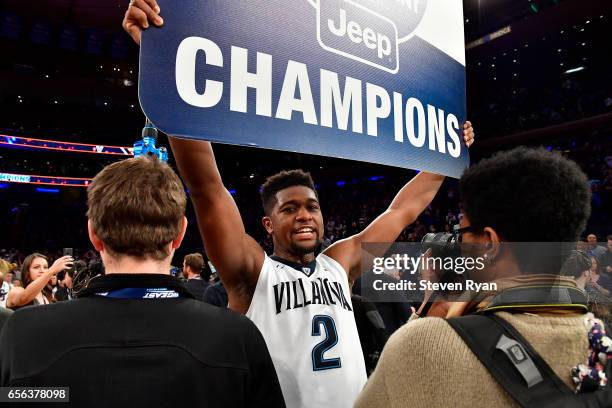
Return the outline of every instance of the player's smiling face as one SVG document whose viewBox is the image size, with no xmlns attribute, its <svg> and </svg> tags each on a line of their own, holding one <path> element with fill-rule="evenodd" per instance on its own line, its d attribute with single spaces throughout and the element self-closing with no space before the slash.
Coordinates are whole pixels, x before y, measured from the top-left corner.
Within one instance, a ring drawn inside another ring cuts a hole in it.
<svg viewBox="0 0 612 408">
<path fill-rule="evenodd" d="M 323 218 L 317 196 L 313 190 L 304 186 L 293 186 L 281 190 L 276 193 L 276 203 L 270 215 L 265 217 L 263 221 L 265 228 L 274 238 L 275 251 L 280 254 L 284 252 L 297 256 L 305 255 L 313 252 L 321 242 L 323 235 Z"/>
</svg>

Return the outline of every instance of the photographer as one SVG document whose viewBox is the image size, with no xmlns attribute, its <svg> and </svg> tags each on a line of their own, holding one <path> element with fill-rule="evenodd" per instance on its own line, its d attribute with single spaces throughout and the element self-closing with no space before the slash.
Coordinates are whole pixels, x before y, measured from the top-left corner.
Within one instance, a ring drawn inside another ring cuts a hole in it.
<svg viewBox="0 0 612 408">
<path fill-rule="evenodd" d="M 516 148 L 510 151 L 499 153 L 467 169 L 460 180 L 460 194 L 466 212 L 461 221 L 461 239 L 464 244 L 480 245 L 487 248 L 487 269 L 494 279 L 514 282 L 496 296 L 477 302 L 452 302 L 445 319 L 431 317 L 417 319 L 403 326 L 389 339 L 376 369 L 356 402 L 356 407 L 472 407 L 544 406 L 559 401 L 555 406 L 574 407 L 585 394 L 574 394 L 573 390 L 582 385 L 583 378 L 572 378 L 571 370 L 584 361 L 591 351 L 597 357 L 599 352 L 589 340 L 589 329 L 584 322 L 592 322 L 592 315 L 586 314 L 586 297 L 572 278 L 559 276 L 559 269 L 524 269 L 520 260 L 511 250 L 502 249 L 501 243 L 542 242 L 576 242 L 590 215 L 590 192 L 587 178 L 575 163 L 543 149 Z M 572 293 L 566 302 L 554 301 L 567 299 L 562 296 L 546 296 L 548 303 L 540 299 L 532 304 L 521 302 L 510 306 L 501 302 L 506 296 L 536 285 L 546 294 Z M 481 348 L 486 354 L 474 354 L 476 340 L 503 329 L 510 344 L 520 344 L 515 361 L 505 354 L 501 336 Z M 533 390 L 515 364 L 531 361 L 528 379 L 540 377 Z M 598 393 L 592 393 L 592 397 L 610 399 L 609 387 Z M 605 376 L 601 366 L 589 365 L 595 377 Z M 465 329 L 468 324 L 474 324 L 473 328 L 481 327 L 484 320 L 487 328 L 474 331 Z M 501 382 L 500 369 L 507 380 Z M 550 367 L 542 371 L 542 363 Z"/>
</svg>

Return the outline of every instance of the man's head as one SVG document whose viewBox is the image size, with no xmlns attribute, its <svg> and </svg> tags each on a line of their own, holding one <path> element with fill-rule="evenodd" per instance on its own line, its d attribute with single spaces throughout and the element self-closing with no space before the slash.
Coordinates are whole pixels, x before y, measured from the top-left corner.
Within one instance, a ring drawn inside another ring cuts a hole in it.
<svg viewBox="0 0 612 408">
<path fill-rule="evenodd" d="M 609 252 L 612 252 L 612 235 L 608 235 L 607 238 L 607 248 Z"/>
<path fill-rule="evenodd" d="M 463 241 L 495 245 L 501 242 L 576 242 L 584 228 L 590 215 L 590 201 L 591 197 L 588 179 L 575 162 L 541 148 L 535 149 L 520 147 L 509 151 L 501 152 L 467 169 L 462 176 L 459 185 L 465 213 L 461 227 L 471 226 L 471 231 L 463 234 Z"/>
<path fill-rule="evenodd" d="M 200 275 L 204 264 L 203 256 L 199 253 L 193 253 L 185 256 L 183 264 L 183 275 L 185 278 L 189 278 L 195 275 Z"/>
<path fill-rule="evenodd" d="M 185 210 L 186 206 L 186 196 L 178 176 L 167 164 L 154 157 L 139 157 L 116 162 L 106 167 L 96 175 L 88 189 L 88 226 L 90 238 L 96 250 L 100 252 L 103 259 L 119 259 L 126 256 L 141 260 L 168 261 L 181 242 L 186 228 Z"/>
<path fill-rule="evenodd" d="M 296 256 L 301 256 L 314 252 L 321 242 L 324 232 L 322 215 L 316 191 L 310 174 L 301 170 L 291 170 L 278 173 L 268 178 L 262 187 L 261 196 L 265 215 L 262 221 L 267 231 L 273 238 L 275 250 L 285 251 Z"/>
<path fill-rule="evenodd" d="M 591 233 L 587 235 L 587 241 L 589 245 L 590 248 L 595 248 L 597 245 L 598 240 L 596 235 Z"/>
</svg>

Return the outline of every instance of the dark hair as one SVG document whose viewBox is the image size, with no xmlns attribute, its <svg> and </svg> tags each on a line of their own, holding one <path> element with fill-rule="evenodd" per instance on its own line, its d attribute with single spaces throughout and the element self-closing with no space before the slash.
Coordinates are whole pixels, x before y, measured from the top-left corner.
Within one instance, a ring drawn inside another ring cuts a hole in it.
<svg viewBox="0 0 612 408">
<path fill-rule="evenodd" d="M 607 240 L 612 240 L 612 235 L 608 235 L 607 238 Z"/>
<path fill-rule="evenodd" d="M 264 211 L 266 215 L 270 215 L 274 206 L 276 203 L 276 193 L 279 191 L 292 186 L 304 186 L 309 188 L 317 194 L 311 174 L 300 169 L 294 169 L 296 170 L 282 171 L 267 178 L 261 189 L 261 198 Z"/>
<path fill-rule="evenodd" d="M 582 274 L 586 270 L 590 269 L 591 265 L 591 260 L 589 256 L 585 253 L 581 251 L 573 250 L 570 254 L 566 260 L 560 271 L 560 275 L 571 276 L 575 278 L 579 278 Z"/>
<path fill-rule="evenodd" d="M 74 267 L 66 271 L 66 274 L 70 276 L 70 278 L 74 278 L 74 276 L 81 273 L 85 270 L 87 269 L 87 263 L 82 260 L 78 260 L 74 262 Z"/>
<path fill-rule="evenodd" d="M 602 272 L 601 264 L 599 260 L 596 256 L 589 256 L 589 259 L 591 263 L 589 266 L 589 269 L 592 265 L 592 263 L 594 260 L 597 266 L 596 267 L 597 274 Z"/>
<path fill-rule="evenodd" d="M 48 262 L 48 258 L 44 255 L 39 253 L 32 253 L 25 258 L 22 264 L 21 269 L 21 279 L 23 288 L 26 288 L 32 281 L 30 274 L 30 268 L 34 260 L 38 258 L 42 258 Z M 52 293 L 52 288 L 49 283 L 42 289 L 42 293 L 49 301 L 51 303 L 55 302 Z"/>
<path fill-rule="evenodd" d="M 498 153 L 467 169 L 462 176 L 459 183 L 459 189 L 465 212 L 472 226 L 483 228 L 487 226 L 493 227 L 504 240 L 512 242 L 575 242 L 583 231 L 591 211 L 590 205 L 591 195 L 588 179 L 576 163 L 558 154 L 549 152 L 543 148 L 536 149 L 523 147 L 519 147 L 512 150 Z"/>
<path fill-rule="evenodd" d="M 143 157 L 122 160 L 109 165 L 95 176 L 88 189 L 88 217 L 96 234 L 105 245 L 108 252 L 115 255 L 127 255 L 139 258 L 150 258 L 160 261 L 170 255 L 166 246 L 177 237 L 181 230 L 181 221 L 186 209 L 186 197 L 181 181 L 173 170 L 165 163 L 153 156 Z"/>
</svg>

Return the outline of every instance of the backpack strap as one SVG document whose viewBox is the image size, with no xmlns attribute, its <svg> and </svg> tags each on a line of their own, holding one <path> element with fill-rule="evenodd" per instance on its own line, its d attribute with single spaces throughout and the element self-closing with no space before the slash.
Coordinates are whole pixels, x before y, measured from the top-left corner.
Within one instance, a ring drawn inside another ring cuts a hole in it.
<svg viewBox="0 0 612 408">
<path fill-rule="evenodd" d="M 494 315 L 471 315 L 448 319 L 447 321 L 496 380 L 521 407 L 545 407 L 553 400 L 567 398 L 573 398 L 574 394 L 520 334 L 509 324 L 502 319 Z"/>
</svg>

